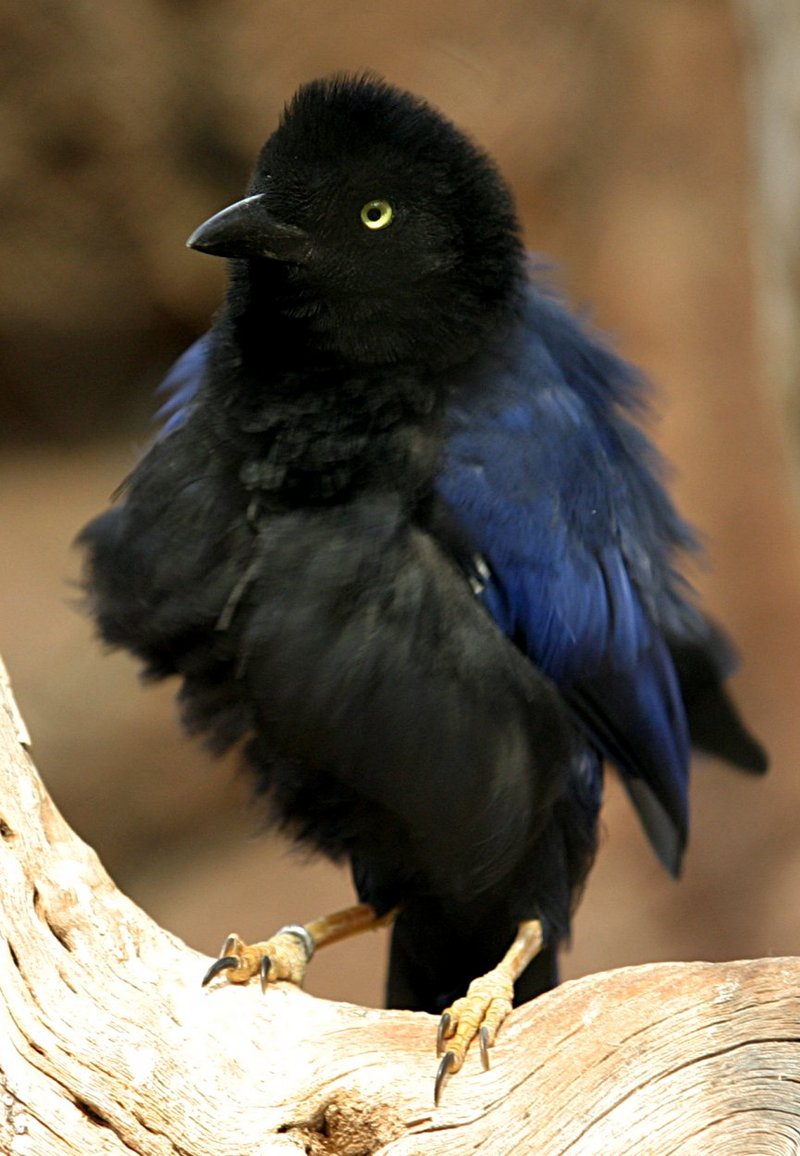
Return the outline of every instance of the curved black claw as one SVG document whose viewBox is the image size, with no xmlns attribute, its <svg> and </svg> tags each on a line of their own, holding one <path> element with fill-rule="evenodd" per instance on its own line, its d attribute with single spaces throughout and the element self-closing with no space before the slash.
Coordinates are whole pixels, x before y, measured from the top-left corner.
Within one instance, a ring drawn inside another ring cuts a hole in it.
<svg viewBox="0 0 800 1156">
<path fill-rule="evenodd" d="M 437 1055 L 441 1055 L 443 1050 L 446 1036 L 452 1021 L 452 1018 L 449 1012 L 445 1011 L 442 1015 L 440 1019 L 437 1031 L 436 1048 Z"/>
<path fill-rule="evenodd" d="M 237 957 L 230 955 L 223 955 L 212 964 L 204 975 L 201 986 L 205 987 L 214 978 L 223 971 L 238 967 L 240 962 Z"/>
<path fill-rule="evenodd" d="M 480 1054 L 484 1070 L 488 1071 L 490 1069 L 489 1044 L 489 1034 L 488 1029 L 485 1025 L 480 1028 L 479 1036 Z"/>
<path fill-rule="evenodd" d="M 259 966 L 260 985 L 262 993 L 266 992 L 269 985 L 269 977 L 271 966 L 271 961 L 268 955 L 262 955 Z"/>
<path fill-rule="evenodd" d="M 442 1058 L 437 1070 L 434 1089 L 434 1103 L 438 1106 L 440 1096 L 445 1079 L 455 1063 L 456 1059 L 456 1054 L 452 1051 L 447 1051 Z"/>
</svg>

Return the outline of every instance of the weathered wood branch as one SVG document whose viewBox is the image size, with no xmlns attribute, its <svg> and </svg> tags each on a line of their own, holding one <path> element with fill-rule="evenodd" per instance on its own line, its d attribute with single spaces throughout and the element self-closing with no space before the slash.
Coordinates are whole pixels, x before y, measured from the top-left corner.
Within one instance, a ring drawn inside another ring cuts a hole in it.
<svg viewBox="0 0 800 1156">
<path fill-rule="evenodd" d="M 591 1154 L 796 1153 L 800 1144 L 800 959 L 781 959 L 722 964 L 666 964 L 626 969 L 573 982 L 513 1013 L 496 1045 L 492 1072 L 483 1073 L 476 1053 L 449 1083 L 439 1110 L 432 1105 L 434 1018 L 425 1015 L 371 1010 L 319 1000 L 283 986 L 262 996 L 257 986 L 200 988 L 199 980 L 208 962 L 154 923 L 116 888 L 94 853 L 66 826 L 35 772 L 21 720 L 6 684 L 0 687 L 0 931 L 0 1152 L 32 1156 L 138 1153 L 144 1156 L 263 1156 L 274 1153 L 348 1154 L 487 1153 Z"/>
</svg>

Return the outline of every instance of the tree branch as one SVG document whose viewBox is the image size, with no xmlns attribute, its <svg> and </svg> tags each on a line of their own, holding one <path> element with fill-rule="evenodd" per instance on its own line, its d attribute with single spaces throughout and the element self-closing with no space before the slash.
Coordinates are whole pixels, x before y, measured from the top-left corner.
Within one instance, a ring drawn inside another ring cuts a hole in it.
<svg viewBox="0 0 800 1156">
<path fill-rule="evenodd" d="M 295 1153 L 399 1156 L 471 1153 L 607 1154 L 618 1153 L 795 1152 L 800 1129 L 800 959 L 718 964 L 665 964 L 619 970 L 571 982 L 513 1013 L 500 1035 L 490 1073 L 482 1073 L 477 1051 L 448 1083 L 439 1110 L 432 1105 L 435 1020 L 423 1014 L 371 1010 L 312 998 L 283 984 L 262 997 L 257 985 L 199 987 L 207 960 L 161 929 L 114 887 L 94 852 L 69 829 L 43 787 L 25 747 L 28 738 L 4 677 L 0 677 L 0 1086 L 0 1152 L 30 1156 L 137 1153 L 146 1156 L 260 1156 Z"/>
</svg>

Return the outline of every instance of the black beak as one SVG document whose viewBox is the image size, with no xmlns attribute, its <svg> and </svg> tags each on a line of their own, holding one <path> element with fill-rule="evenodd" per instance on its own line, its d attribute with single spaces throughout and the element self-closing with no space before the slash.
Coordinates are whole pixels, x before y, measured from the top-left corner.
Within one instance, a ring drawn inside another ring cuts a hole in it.
<svg viewBox="0 0 800 1156">
<path fill-rule="evenodd" d="M 242 199 L 222 210 L 201 224 L 186 241 L 188 247 L 212 255 L 230 258 L 246 258 L 261 257 L 290 262 L 302 263 L 310 254 L 309 236 L 298 227 L 281 222 L 270 214 L 267 208 L 267 197 L 262 193 Z"/>
</svg>

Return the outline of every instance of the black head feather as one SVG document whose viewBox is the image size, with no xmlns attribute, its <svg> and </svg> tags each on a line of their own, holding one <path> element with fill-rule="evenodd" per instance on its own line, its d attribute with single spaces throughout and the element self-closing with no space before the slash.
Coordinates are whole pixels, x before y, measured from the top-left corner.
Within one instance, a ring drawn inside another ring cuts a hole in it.
<svg viewBox="0 0 800 1156">
<path fill-rule="evenodd" d="M 363 366 L 401 362 L 436 367 L 466 359 L 510 308 L 522 278 L 522 248 L 510 194 L 492 162 L 453 125 L 422 100 L 374 78 L 339 76 L 304 85 L 286 107 L 281 122 L 262 150 L 247 193 L 245 231 L 252 230 L 251 252 L 234 269 L 230 299 L 231 310 L 265 316 L 273 307 L 297 326 L 302 344 Z M 253 220 L 262 211 L 273 230 L 293 229 L 308 242 L 297 244 L 284 261 L 264 239 Z M 370 228 L 361 215 L 372 201 L 390 206 L 391 222 L 384 228 Z M 223 255 L 243 256 L 240 234 L 234 247 L 213 249 Z"/>
</svg>

